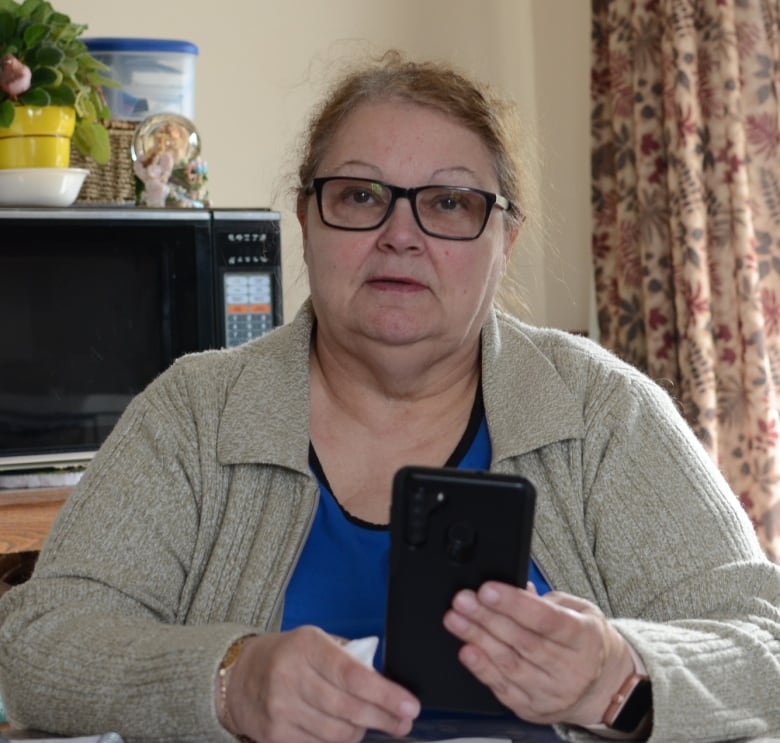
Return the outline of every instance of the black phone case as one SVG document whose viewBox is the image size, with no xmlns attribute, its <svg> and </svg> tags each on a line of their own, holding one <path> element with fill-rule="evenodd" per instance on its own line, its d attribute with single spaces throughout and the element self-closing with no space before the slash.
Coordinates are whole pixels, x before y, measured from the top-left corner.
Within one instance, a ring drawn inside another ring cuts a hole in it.
<svg viewBox="0 0 780 743">
<path fill-rule="evenodd" d="M 441 623 L 455 593 L 462 588 L 476 589 L 487 580 L 496 580 L 524 587 L 527 581 L 536 489 L 524 478 L 487 472 L 446 468 L 404 467 L 394 477 L 390 524 L 390 555 L 388 597 L 383 660 L 383 673 L 417 695 L 425 709 L 496 714 L 508 711 L 485 686 L 475 679 L 456 657 L 461 644 Z"/>
</svg>

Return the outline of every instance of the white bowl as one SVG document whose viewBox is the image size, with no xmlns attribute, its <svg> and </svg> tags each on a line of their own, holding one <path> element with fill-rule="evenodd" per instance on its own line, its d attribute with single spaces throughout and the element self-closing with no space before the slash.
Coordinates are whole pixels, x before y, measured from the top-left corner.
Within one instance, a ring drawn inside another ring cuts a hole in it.
<svg viewBox="0 0 780 743">
<path fill-rule="evenodd" d="M 22 169 L 0 169 L 0 206 L 64 207 L 73 204 L 77 198 L 85 178 L 89 171 L 85 169 L 73 168 L 26 168 Z"/>
</svg>

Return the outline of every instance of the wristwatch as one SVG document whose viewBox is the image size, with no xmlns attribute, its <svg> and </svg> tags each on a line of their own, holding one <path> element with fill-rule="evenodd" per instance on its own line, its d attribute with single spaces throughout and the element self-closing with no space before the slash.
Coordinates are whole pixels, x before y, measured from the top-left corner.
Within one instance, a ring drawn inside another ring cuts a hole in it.
<svg viewBox="0 0 780 743">
<path fill-rule="evenodd" d="M 633 673 L 628 676 L 612 699 L 603 716 L 602 724 L 615 731 L 626 733 L 636 733 L 650 720 L 652 713 L 652 688 L 650 678 L 646 675 Z"/>
<path fill-rule="evenodd" d="M 219 697 L 218 717 L 224 725 L 229 722 L 229 714 L 227 710 L 227 676 L 229 671 L 238 659 L 243 642 L 250 636 L 245 636 L 238 639 L 231 644 L 225 654 L 220 664 L 218 671 Z M 256 743 L 251 738 L 241 735 L 234 735 L 241 743 Z"/>
</svg>

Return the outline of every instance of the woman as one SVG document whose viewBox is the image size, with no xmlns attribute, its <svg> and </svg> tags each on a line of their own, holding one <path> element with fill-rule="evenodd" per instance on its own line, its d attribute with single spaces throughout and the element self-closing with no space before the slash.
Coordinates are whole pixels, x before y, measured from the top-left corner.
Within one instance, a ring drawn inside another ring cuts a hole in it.
<svg viewBox="0 0 780 743">
<path fill-rule="evenodd" d="M 780 571 L 763 557 L 747 519 L 663 391 L 589 341 L 523 325 L 493 307 L 521 221 L 524 198 L 504 108 L 492 95 L 444 66 L 407 64 L 393 56 L 346 77 L 314 117 L 299 174 L 298 207 L 312 296 L 290 325 L 237 349 L 182 358 L 132 403 L 62 511 L 30 581 L 6 595 L 0 604 L 0 687 L 11 717 L 28 726 L 72 734 L 114 728 L 128 739 L 300 741 L 359 741 L 368 728 L 403 736 L 420 710 L 415 697 L 344 651 L 344 640 L 382 632 L 390 482 L 397 468 L 407 464 L 460 466 L 523 474 L 539 491 L 529 590 L 492 582 L 457 595 L 442 622 L 463 643 L 459 658 L 513 713 L 530 721 L 555 724 L 570 739 L 630 738 L 719 740 L 780 733 L 776 691 L 780 683 Z"/>
</svg>

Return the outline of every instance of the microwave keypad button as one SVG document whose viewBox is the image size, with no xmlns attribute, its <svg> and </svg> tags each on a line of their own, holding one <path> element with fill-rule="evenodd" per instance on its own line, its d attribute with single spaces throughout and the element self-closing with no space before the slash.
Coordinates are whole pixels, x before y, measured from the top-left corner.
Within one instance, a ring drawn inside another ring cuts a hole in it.
<svg viewBox="0 0 780 743">
<path fill-rule="evenodd" d="M 265 334 L 274 327 L 273 320 L 271 277 L 268 273 L 249 272 L 245 273 L 227 273 L 224 278 L 226 347 L 236 346 Z"/>
</svg>

